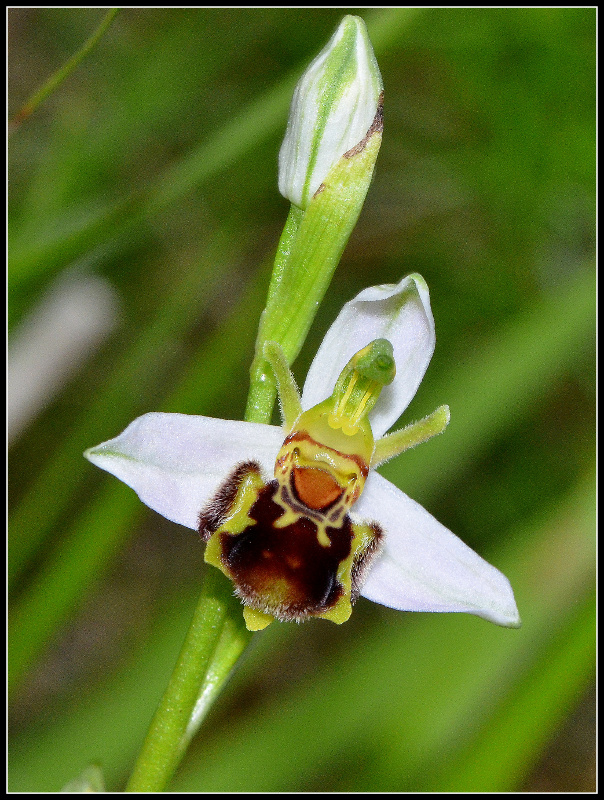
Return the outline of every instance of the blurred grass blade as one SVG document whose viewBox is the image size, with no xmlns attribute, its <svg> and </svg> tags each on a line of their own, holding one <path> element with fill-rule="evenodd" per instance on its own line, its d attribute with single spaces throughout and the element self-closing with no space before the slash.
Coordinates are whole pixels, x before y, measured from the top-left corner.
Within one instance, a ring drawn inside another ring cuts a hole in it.
<svg viewBox="0 0 604 800">
<path fill-rule="evenodd" d="M 27 736 L 21 737 L 17 731 L 10 739 L 9 791 L 56 791 L 90 762 L 102 763 L 108 790 L 114 790 L 130 769 L 171 672 L 195 607 L 198 591 L 196 587 L 180 604 L 161 603 L 149 637 L 145 637 L 143 646 L 116 671 L 111 673 L 104 684 L 85 694 L 76 692 L 65 701 L 50 723 L 35 723 Z M 57 752 L 62 753 L 62 758 L 57 758 Z"/>
<path fill-rule="evenodd" d="M 96 276 L 60 276 L 14 332 L 9 343 L 7 363 L 7 422 L 9 445 L 18 438 L 69 379 L 76 374 L 115 326 L 119 306 L 115 290 L 108 282 Z"/>
<path fill-rule="evenodd" d="M 512 792 L 521 790 L 523 781 L 548 743 L 557 726 L 574 708 L 594 675 L 596 656 L 596 597 L 594 588 L 562 631 L 551 642 L 524 680 L 519 682 L 501 707 L 497 709 L 472 741 L 451 759 L 452 763 L 442 778 L 429 783 L 425 790 L 436 792 Z"/>
<path fill-rule="evenodd" d="M 8 635 L 9 639 L 8 680 L 9 692 L 15 689 L 25 670 L 35 659 L 59 625 L 64 623 L 76 601 L 80 601 L 91 591 L 111 556 L 118 552 L 124 541 L 124 533 L 132 531 L 144 510 L 126 488 L 107 485 L 87 507 L 76 523 L 66 530 L 61 544 L 45 562 L 42 572 L 34 578 L 9 615 Z"/>
<path fill-rule="evenodd" d="M 40 87 L 26 102 L 10 121 L 9 126 L 9 134 L 13 131 L 34 112 L 39 105 L 64 81 L 92 49 L 104 34 L 120 9 L 114 8 L 108 11 L 98 27 L 81 48 Z"/>
</svg>

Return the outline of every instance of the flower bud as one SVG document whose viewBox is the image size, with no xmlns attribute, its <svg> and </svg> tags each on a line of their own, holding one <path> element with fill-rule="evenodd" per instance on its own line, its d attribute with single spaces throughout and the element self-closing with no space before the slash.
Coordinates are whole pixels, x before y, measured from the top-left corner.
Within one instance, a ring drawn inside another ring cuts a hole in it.
<svg viewBox="0 0 604 800">
<path fill-rule="evenodd" d="M 331 169 L 343 155 L 360 143 L 368 132 L 380 108 L 383 84 L 364 21 L 360 17 L 347 15 L 343 19 L 328 44 L 309 66 L 299 82 L 294 93 L 286 132 L 279 156 L 279 189 L 282 195 L 301 208 L 305 209 Z"/>
</svg>

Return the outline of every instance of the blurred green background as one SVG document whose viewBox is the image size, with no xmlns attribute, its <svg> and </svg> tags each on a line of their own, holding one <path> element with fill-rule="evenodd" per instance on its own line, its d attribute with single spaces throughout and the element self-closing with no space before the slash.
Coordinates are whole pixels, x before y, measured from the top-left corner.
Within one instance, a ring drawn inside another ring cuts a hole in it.
<svg viewBox="0 0 604 800">
<path fill-rule="evenodd" d="M 438 345 L 425 379 L 403 423 L 449 403 L 452 420 L 447 433 L 390 463 L 382 471 L 511 579 L 523 621 L 521 630 L 505 630 L 468 615 L 403 614 L 360 600 L 348 624 L 274 625 L 255 636 L 229 685 L 199 732 L 172 784 L 180 791 L 592 791 L 595 787 L 595 9 L 517 9 L 352 10 L 367 22 L 385 84 L 385 138 L 365 207 L 294 371 L 301 383 L 323 333 L 342 305 L 362 288 L 419 271 L 429 283 Z M 272 260 L 289 206 L 277 192 L 277 157 L 294 83 L 331 34 L 346 9 L 128 9 L 121 12 L 88 58 L 9 140 L 9 420 L 15 418 L 10 451 L 10 791 L 56 791 L 92 763 L 101 764 L 109 790 L 122 790 L 184 637 L 202 581 L 203 549 L 194 534 L 145 509 L 131 490 L 83 460 L 82 450 L 116 435 L 137 415 L 155 409 L 241 419 L 248 389 L 247 374 Z M 103 9 L 22 9 L 9 9 L 9 115 L 79 48 L 103 18 Z M 59 345 L 66 348 L 62 370 L 53 367 Z M 90 326 L 99 331 L 84 348 Z"/>
</svg>

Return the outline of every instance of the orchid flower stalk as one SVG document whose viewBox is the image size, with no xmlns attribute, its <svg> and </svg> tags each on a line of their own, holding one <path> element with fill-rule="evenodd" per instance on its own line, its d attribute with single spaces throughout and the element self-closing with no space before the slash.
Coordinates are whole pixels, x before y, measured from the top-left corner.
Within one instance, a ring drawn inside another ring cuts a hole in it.
<svg viewBox="0 0 604 800">
<path fill-rule="evenodd" d="M 170 520 L 197 531 L 205 545 L 206 573 L 202 595 L 169 685 L 155 716 L 126 791 L 160 791 L 166 784 L 212 700 L 225 681 L 251 633 L 274 623 L 318 619 L 344 624 L 360 596 L 402 611 L 447 611 L 471 613 L 506 627 L 520 623 L 511 587 L 506 578 L 375 470 L 381 463 L 442 432 L 450 420 L 448 407 L 442 406 L 423 420 L 387 435 L 414 396 L 434 351 L 435 334 L 427 284 L 419 275 L 411 275 L 394 284 L 370 287 L 346 304 L 325 337 L 299 394 L 289 368 L 302 344 L 361 209 L 372 175 L 382 135 L 382 82 L 362 19 L 348 15 L 298 84 L 279 161 L 279 187 L 292 204 L 276 256 L 266 307 L 260 322 L 245 421 L 151 412 L 133 421 L 121 435 L 86 451 L 87 459 L 131 486 L 145 504 Z M 278 389 L 284 425 L 268 425 Z"/>
<path fill-rule="evenodd" d="M 287 365 L 293 361 L 300 349 L 361 210 L 370 183 L 382 136 L 382 103 L 381 78 L 364 23 L 359 17 L 345 16 L 325 50 L 309 68 L 310 81 L 303 75 L 291 109 L 286 140 L 279 162 L 280 186 L 292 203 L 276 255 L 265 308 L 260 321 L 244 424 L 269 422 L 275 399 L 277 378 L 266 355 L 266 342 L 276 343 Z M 226 589 L 228 584 L 216 570 L 210 570 L 204 579 L 202 594 L 170 682 L 159 705 L 129 781 L 126 791 L 162 791 L 214 698 L 224 684 L 250 636 L 244 625 L 237 601 Z M 86 454 L 95 461 L 94 448 Z M 305 187 L 298 193 L 300 179 Z M 342 125 L 348 133 L 342 138 Z M 306 137 L 313 141 L 308 149 Z"/>
</svg>

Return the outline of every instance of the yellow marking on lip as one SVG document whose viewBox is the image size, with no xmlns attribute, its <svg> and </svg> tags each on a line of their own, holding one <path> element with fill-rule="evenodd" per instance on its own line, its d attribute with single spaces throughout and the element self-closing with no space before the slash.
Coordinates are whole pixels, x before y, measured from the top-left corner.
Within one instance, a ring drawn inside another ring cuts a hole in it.
<svg viewBox="0 0 604 800">
<path fill-rule="evenodd" d="M 321 546 L 325 547 L 329 547 L 331 545 L 331 541 L 328 536 L 325 530 L 323 525 L 319 525 L 317 528 L 317 540 Z"/>
</svg>

